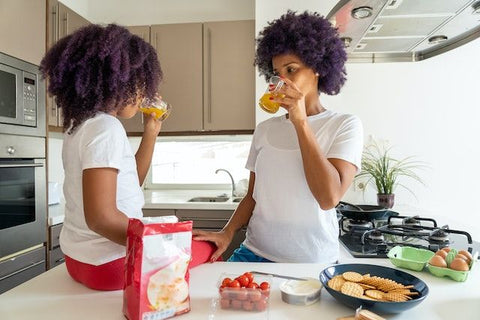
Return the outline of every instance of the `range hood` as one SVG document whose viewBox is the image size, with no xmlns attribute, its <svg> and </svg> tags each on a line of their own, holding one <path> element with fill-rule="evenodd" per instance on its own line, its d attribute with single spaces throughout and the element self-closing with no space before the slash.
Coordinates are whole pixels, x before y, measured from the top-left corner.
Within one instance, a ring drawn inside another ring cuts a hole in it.
<svg viewBox="0 0 480 320">
<path fill-rule="evenodd" d="M 327 16 L 331 23 L 338 28 L 339 33 L 345 44 L 348 55 L 348 62 L 361 62 L 374 63 L 379 62 L 420 61 L 453 49 L 480 37 L 480 0 L 341 0 L 331 11 Z"/>
</svg>

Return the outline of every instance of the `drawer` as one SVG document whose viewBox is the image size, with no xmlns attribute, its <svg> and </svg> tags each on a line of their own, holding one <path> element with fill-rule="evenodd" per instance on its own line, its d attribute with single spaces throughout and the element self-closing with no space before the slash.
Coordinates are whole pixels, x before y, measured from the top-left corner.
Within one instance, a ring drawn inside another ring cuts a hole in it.
<svg viewBox="0 0 480 320">
<path fill-rule="evenodd" d="M 229 220 L 223 219 L 214 219 L 194 218 L 179 218 L 179 221 L 193 221 L 193 228 L 196 229 L 222 229 L 228 221 Z"/>
<path fill-rule="evenodd" d="M 59 247 L 59 238 L 61 230 L 63 226 L 63 224 L 56 224 L 58 225 L 51 226 L 50 229 L 50 238 L 49 245 L 50 243 L 49 249 L 53 249 L 57 247 Z"/>
<path fill-rule="evenodd" d="M 37 276 L 46 271 L 46 263 L 44 260 L 35 263 L 24 268 L 15 273 L 13 273 L 7 277 L 0 278 L 0 294 L 1 294 Z"/>
<path fill-rule="evenodd" d="M 62 252 L 60 247 L 58 247 L 50 251 L 49 252 L 49 269 L 53 268 L 65 262 L 65 258 L 63 252 Z"/>
<path fill-rule="evenodd" d="M 175 210 L 173 209 L 143 209 L 143 213 L 144 217 L 148 217 L 167 216 L 174 216 L 175 214 Z"/>
<path fill-rule="evenodd" d="M 44 268 L 45 266 L 46 255 L 45 249 L 45 245 L 40 247 L 32 250 L 10 258 L 1 262 L 0 263 L 0 280 L 3 280 L 3 278 L 9 277 L 14 274 L 21 272 L 21 270 L 26 269 L 30 267 L 39 265 L 43 263 Z M 45 268 L 42 270 L 45 271 Z"/>
<path fill-rule="evenodd" d="M 235 210 L 195 210 L 181 209 L 177 209 L 176 212 L 177 217 L 182 220 L 186 220 L 207 219 L 218 219 L 229 220 Z"/>
</svg>

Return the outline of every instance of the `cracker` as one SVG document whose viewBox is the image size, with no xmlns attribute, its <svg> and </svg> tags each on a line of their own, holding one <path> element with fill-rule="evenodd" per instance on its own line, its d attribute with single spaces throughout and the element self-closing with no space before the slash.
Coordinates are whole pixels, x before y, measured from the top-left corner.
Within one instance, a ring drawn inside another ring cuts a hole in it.
<svg viewBox="0 0 480 320">
<path fill-rule="evenodd" d="M 359 284 L 352 282 L 347 281 L 347 282 L 344 283 L 341 288 L 341 292 L 348 295 L 356 297 L 361 297 L 363 294 L 363 289 Z"/>
<path fill-rule="evenodd" d="M 327 282 L 329 283 L 327 283 L 329 287 L 337 291 L 340 291 L 342 286 L 346 281 L 345 280 L 342 276 L 336 276 L 334 277 Z"/>
<path fill-rule="evenodd" d="M 356 272 L 344 272 L 342 275 L 345 280 L 352 282 L 360 282 L 363 278 L 364 277 L 360 274 Z"/>
<path fill-rule="evenodd" d="M 385 297 L 384 296 L 385 293 L 379 290 L 366 290 L 365 292 L 365 296 L 366 295 L 377 300 L 381 300 Z"/>
<path fill-rule="evenodd" d="M 384 294 L 384 299 L 388 301 L 395 302 L 404 302 L 410 299 L 412 299 L 411 298 L 405 295 L 398 293 L 393 292 L 389 292 Z"/>
</svg>

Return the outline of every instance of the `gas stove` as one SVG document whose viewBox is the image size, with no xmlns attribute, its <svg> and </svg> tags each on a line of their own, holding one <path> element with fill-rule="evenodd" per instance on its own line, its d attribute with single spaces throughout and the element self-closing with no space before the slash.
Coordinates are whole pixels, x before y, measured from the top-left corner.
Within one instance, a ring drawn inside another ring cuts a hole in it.
<svg viewBox="0 0 480 320">
<path fill-rule="evenodd" d="M 480 250 L 480 243 L 473 241 L 469 233 L 464 231 L 451 229 L 446 225 L 440 227 L 434 219 L 415 216 L 392 215 L 378 220 L 366 221 L 353 220 L 342 217 L 339 218 L 340 241 L 353 257 L 360 258 L 386 258 L 389 250 L 395 246 L 408 246 L 425 249 L 435 252 L 440 249 L 446 247 L 450 247 L 459 250 L 467 250 L 472 253 Z"/>
</svg>

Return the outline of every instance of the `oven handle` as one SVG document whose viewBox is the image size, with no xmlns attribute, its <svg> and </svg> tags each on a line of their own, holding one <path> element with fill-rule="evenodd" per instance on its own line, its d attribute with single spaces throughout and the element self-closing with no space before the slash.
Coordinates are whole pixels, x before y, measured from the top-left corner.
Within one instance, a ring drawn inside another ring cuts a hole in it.
<svg viewBox="0 0 480 320">
<path fill-rule="evenodd" d="M 44 260 L 33 263 L 25 267 L 15 271 L 0 278 L 0 281 L 2 281 L 10 277 L 20 273 L 29 269 L 37 266 L 41 264 L 45 263 L 45 260 Z"/>
<path fill-rule="evenodd" d="M 30 167 L 42 167 L 45 165 L 42 163 L 36 163 L 32 164 L 19 164 L 13 165 L 15 164 L 8 165 L 10 164 L 4 165 L 0 165 L 0 168 L 13 168 Z"/>
</svg>

